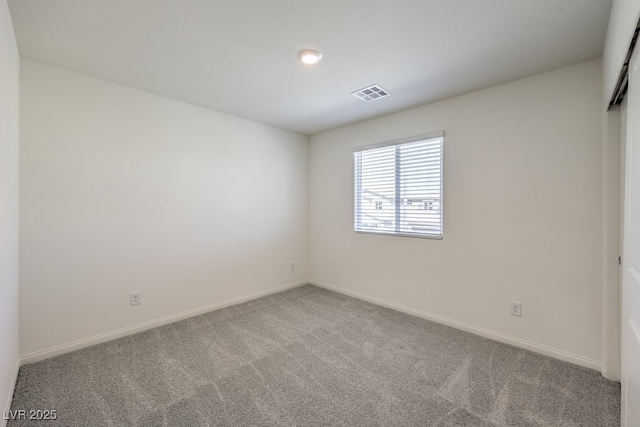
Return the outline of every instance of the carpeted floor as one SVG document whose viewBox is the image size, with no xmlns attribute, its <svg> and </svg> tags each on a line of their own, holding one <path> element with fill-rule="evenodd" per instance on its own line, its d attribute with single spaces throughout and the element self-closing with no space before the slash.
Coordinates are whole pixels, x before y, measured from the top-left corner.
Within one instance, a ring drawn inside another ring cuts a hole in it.
<svg viewBox="0 0 640 427">
<path fill-rule="evenodd" d="M 56 410 L 58 419 L 40 424 L 66 426 L 483 426 L 619 426 L 620 386 L 592 371 L 312 286 L 305 286 L 29 365 L 21 367 L 11 410 L 50 410 Z M 33 425 L 39 422 L 11 420 L 9 426 Z"/>
</svg>

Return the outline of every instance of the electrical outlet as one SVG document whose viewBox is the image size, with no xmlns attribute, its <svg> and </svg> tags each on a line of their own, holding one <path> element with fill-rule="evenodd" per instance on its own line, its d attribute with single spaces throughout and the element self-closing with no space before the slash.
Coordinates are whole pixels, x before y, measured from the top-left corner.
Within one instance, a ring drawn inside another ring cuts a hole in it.
<svg viewBox="0 0 640 427">
<path fill-rule="evenodd" d="M 132 306 L 141 304 L 141 294 L 139 291 L 135 291 L 130 294 L 130 305 Z"/>
<path fill-rule="evenodd" d="M 522 309 L 521 304 L 520 302 L 511 301 L 510 304 L 510 314 L 513 316 L 521 317 L 522 313 Z"/>
<path fill-rule="evenodd" d="M 296 268 L 295 263 L 296 262 L 291 261 L 290 264 L 290 271 L 295 271 Z"/>
</svg>

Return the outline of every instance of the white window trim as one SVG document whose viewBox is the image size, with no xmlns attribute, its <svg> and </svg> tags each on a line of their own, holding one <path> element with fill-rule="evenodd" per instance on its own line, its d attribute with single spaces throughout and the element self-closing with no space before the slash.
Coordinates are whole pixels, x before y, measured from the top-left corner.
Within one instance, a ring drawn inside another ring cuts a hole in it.
<svg viewBox="0 0 640 427">
<path fill-rule="evenodd" d="M 442 207 L 441 220 L 441 235 L 436 235 L 394 232 L 377 232 L 362 230 L 355 230 L 355 223 L 356 212 L 355 199 L 355 188 L 356 184 L 354 181 L 352 187 L 352 216 L 354 232 L 358 234 L 405 237 L 434 240 L 442 240 L 444 236 L 445 221 L 444 214 L 444 176 L 445 172 L 444 163 L 444 156 L 445 146 L 444 142 L 445 132 L 441 131 L 439 132 L 429 133 L 402 139 L 373 144 L 357 147 L 352 150 L 353 154 L 367 150 L 397 145 L 435 138 L 443 138 L 440 156 L 441 177 L 440 182 L 441 195 L 440 202 Z M 355 162 L 352 161 L 352 171 L 351 176 L 355 178 Z"/>
</svg>

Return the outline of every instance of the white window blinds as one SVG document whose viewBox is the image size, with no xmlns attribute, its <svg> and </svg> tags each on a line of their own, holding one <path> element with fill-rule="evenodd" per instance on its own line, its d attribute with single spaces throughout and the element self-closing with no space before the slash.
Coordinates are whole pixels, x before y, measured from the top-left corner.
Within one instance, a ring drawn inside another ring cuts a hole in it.
<svg viewBox="0 0 640 427">
<path fill-rule="evenodd" d="M 354 150 L 354 157 L 354 230 L 360 232 L 400 235 L 415 237 L 442 238 L 443 230 L 443 201 L 442 197 L 443 183 L 443 146 L 444 134 L 433 137 L 429 137 L 402 143 L 397 143 Z"/>
</svg>

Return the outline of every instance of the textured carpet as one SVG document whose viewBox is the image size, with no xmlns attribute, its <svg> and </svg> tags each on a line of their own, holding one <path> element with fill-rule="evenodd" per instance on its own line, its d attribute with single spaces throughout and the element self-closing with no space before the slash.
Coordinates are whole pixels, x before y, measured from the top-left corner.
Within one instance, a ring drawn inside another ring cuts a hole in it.
<svg viewBox="0 0 640 427">
<path fill-rule="evenodd" d="M 12 410 L 57 410 L 57 419 L 41 425 L 82 426 L 526 426 L 619 426 L 620 386 L 592 371 L 312 286 L 305 286 L 22 367 L 16 385 Z M 41 424 L 30 421 L 14 420 L 8 426 Z"/>
</svg>

